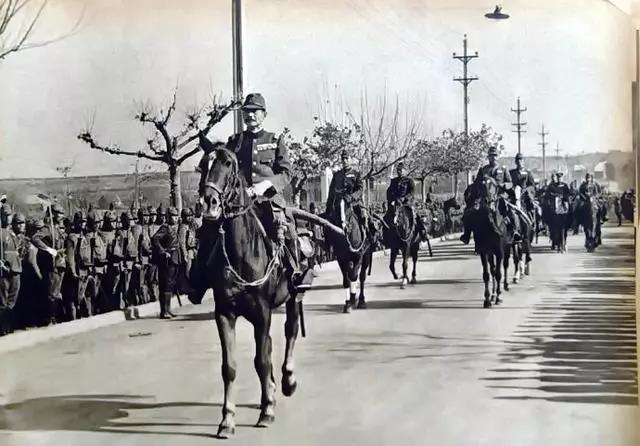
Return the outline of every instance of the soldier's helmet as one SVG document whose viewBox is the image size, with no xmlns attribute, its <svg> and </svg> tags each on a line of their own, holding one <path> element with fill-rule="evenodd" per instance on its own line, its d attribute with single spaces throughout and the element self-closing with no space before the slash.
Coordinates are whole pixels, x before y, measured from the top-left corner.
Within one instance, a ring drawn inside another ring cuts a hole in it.
<svg viewBox="0 0 640 446">
<path fill-rule="evenodd" d="M 145 217 L 148 217 L 149 215 L 148 209 L 144 207 L 141 207 L 137 212 L 139 222 L 144 223 L 145 221 Z"/>
<path fill-rule="evenodd" d="M 405 165 L 404 166 L 404 162 L 401 161 L 396 164 L 396 169 L 404 169 Z"/>
<path fill-rule="evenodd" d="M 187 218 L 193 215 L 191 208 L 186 207 L 182 209 L 181 213 L 181 217 L 183 218 Z"/>
<path fill-rule="evenodd" d="M 5 203 L 0 206 L 0 215 L 4 217 L 7 217 L 13 215 L 13 211 L 11 207 L 8 203 Z"/>
<path fill-rule="evenodd" d="M 347 150 L 342 150 L 340 156 L 341 160 L 348 160 L 349 158 L 349 152 L 348 154 Z"/>
<path fill-rule="evenodd" d="M 521 160 L 525 157 L 520 153 L 518 153 L 515 157 L 516 160 Z"/>
<path fill-rule="evenodd" d="M 166 214 L 165 208 L 164 208 L 163 204 L 160 204 L 157 209 L 157 215 L 160 216 L 165 216 Z"/>
<path fill-rule="evenodd" d="M 263 96 L 259 93 L 252 93 L 247 95 L 243 104 L 242 107 L 243 110 L 266 110 L 266 102 Z"/>
<path fill-rule="evenodd" d="M 76 211 L 73 217 L 73 226 L 76 227 L 80 227 L 81 224 L 88 221 L 87 215 L 82 211 Z"/>
<path fill-rule="evenodd" d="M 117 221 L 117 217 L 114 211 L 110 210 L 106 210 L 104 214 L 104 219 L 103 217 L 104 222 L 108 222 L 113 223 Z"/>
<path fill-rule="evenodd" d="M 121 213 L 120 220 L 123 225 L 129 225 L 131 221 L 135 220 L 134 219 L 132 212 L 128 210 Z"/>
<path fill-rule="evenodd" d="M 53 214 L 64 215 L 65 213 L 64 208 L 58 203 L 54 203 L 51 208 L 51 210 Z"/>
<path fill-rule="evenodd" d="M 44 220 L 41 218 L 37 218 L 39 219 L 35 219 L 33 225 L 36 230 L 39 230 L 44 228 L 45 226 Z"/>
<path fill-rule="evenodd" d="M 175 207 L 172 206 L 167 209 L 167 214 L 166 212 L 167 217 L 172 216 L 178 216 L 180 215 L 176 207 Z"/>
<path fill-rule="evenodd" d="M 26 223 L 26 219 L 24 214 L 20 213 L 16 213 L 13 218 L 12 223 L 15 225 L 19 224 Z"/>
<path fill-rule="evenodd" d="M 154 207 L 150 205 L 147 209 L 147 215 L 150 216 L 155 216 L 157 215 L 156 210 Z"/>
<path fill-rule="evenodd" d="M 498 151 L 497 147 L 493 146 L 491 146 L 488 151 L 488 156 L 498 156 Z"/>
</svg>

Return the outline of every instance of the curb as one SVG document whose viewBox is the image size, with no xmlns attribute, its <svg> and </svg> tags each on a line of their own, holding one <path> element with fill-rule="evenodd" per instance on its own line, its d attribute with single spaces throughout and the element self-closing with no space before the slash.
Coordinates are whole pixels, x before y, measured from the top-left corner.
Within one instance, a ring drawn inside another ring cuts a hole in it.
<svg viewBox="0 0 640 446">
<path fill-rule="evenodd" d="M 5 353 L 32 346 L 49 341 L 81 333 L 131 320 L 144 317 L 149 318 L 159 316 L 160 311 L 158 302 L 152 302 L 138 306 L 114 311 L 90 317 L 43 327 L 31 328 L 27 330 L 15 332 L 9 335 L 0 337 L 0 353 Z M 179 303 L 177 297 L 171 299 L 171 309 L 179 308 Z M 192 306 L 187 297 L 182 295 L 183 307 Z M 212 298 L 208 293 L 203 300 L 203 302 Z"/>
<path fill-rule="evenodd" d="M 115 311 L 77 320 L 44 327 L 32 328 L 0 337 L 0 353 L 6 353 L 61 338 L 124 322 L 128 320 L 134 320 L 140 318 L 151 318 L 159 316 L 159 302 L 151 302 L 146 304 Z M 334 260 L 323 264 L 321 268 L 316 270 L 318 274 L 338 270 L 338 262 Z M 447 241 L 456 240 L 462 233 L 457 233 L 430 240 L 432 246 Z M 388 256 L 388 250 L 373 252 L 373 259 Z M 171 308 L 180 308 L 178 298 L 174 297 L 171 301 Z M 186 296 L 182 296 L 183 307 L 193 306 Z M 214 299 L 210 291 L 204 297 L 203 302 Z M 426 244 L 421 242 L 421 249 L 426 249 Z"/>
</svg>

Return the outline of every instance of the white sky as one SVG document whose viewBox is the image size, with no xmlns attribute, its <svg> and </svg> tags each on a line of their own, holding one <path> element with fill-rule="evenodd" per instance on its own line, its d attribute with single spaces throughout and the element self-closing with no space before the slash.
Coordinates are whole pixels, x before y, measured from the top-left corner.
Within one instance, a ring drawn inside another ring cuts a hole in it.
<svg viewBox="0 0 640 446">
<path fill-rule="evenodd" d="M 372 98 L 385 92 L 421 112 L 424 131 L 433 135 L 448 127 L 462 128 L 462 87 L 451 79 L 462 74 L 462 63 L 452 59 L 452 51 L 461 52 L 463 34 L 468 33 L 470 49 L 481 56 L 470 63 L 470 73 L 481 78 L 470 85 L 470 127 L 479 127 L 483 121 L 504 134 L 508 152 L 516 151 L 516 135 L 510 131 L 516 96 L 522 97 L 528 129 L 523 141 L 524 154 L 539 154 L 539 127 L 544 121 L 553 149 L 557 141 L 564 153 L 631 149 L 631 91 L 634 39 L 630 17 L 604 0 L 504 0 L 504 9 L 512 18 L 501 22 L 488 21 L 483 15 L 493 8 L 494 0 L 245 0 L 245 92 L 260 91 L 265 95 L 269 109 L 267 128 L 277 131 L 289 126 L 300 137 L 310 133 L 322 99 L 339 97 L 356 109 L 363 88 Z M 131 118 L 136 110 L 135 101 L 149 99 L 160 106 L 168 101 L 175 83 L 180 84 L 178 111 L 206 99 L 210 91 L 231 96 L 231 69 L 230 0 L 52 0 L 36 35 L 42 39 L 69 30 L 85 4 L 85 24 L 77 34 L 50 46 L 18 53 L 0 63 L 0 162 L 3 177 L 53 176 L 57 166 L 75 159 L 74 175 L 131 171 L 134 160 L 91 151 L 75 137 L 95 113 L 95 134 L 99 140 L 135 149 L 144 145 L 146 134 Z M 225 140 L 232 129 L 231 117 L 214 135 Z"/>
</svg>

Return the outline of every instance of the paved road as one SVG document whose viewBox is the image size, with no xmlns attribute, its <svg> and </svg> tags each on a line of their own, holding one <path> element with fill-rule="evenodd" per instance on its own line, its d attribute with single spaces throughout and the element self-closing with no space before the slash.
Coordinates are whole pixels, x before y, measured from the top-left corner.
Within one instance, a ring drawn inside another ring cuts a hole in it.
<svg viewBox="0 0 640 446">
<path fill-rule="evenodd" d="M 640 445 L 637 399 L 634 291 L 633 228 L 605 228 L 605 245 L 592 255 L 581 249 L 581 238 L 572 237 L 567 255 L 554 254 L 540 246 L 533 262 L 533 275 L 506 294 L 504 306 L 483 310 L 480 264 L 469 248 L 451 241 L 437 246 L 434 258 L 420 258 L 419 284 L 402 291 L 391 279 L 382 257 L 375 263 L 368 293 L 371 308 L 348 315 L 340 314 L 343 295 L 336 271 L 324 271 L 306 301 L 307 338 L 297 343 L 298 392 L 290 399 L 279 394 L 276 425 L 267 430 L 252 427 L 258 418 L 259 384 L 253 368 L 252 332 L 247 322 L 238 323 L 239 353 L 237 435 L 227 444 L 248 445 L 538 445 Z M 0 445 L 205 445 L 223 441 L 212 437 L 219 421 L 222 394 L 219 343 L 211 316 L 212 302 L 184 309 L 179 320 L 167 321 L 148 319 L 124 323 L 0 356 Z M 274 319 L 274 358 L 279 364 L 283 355 L 282 313 Z"/>
</svg>

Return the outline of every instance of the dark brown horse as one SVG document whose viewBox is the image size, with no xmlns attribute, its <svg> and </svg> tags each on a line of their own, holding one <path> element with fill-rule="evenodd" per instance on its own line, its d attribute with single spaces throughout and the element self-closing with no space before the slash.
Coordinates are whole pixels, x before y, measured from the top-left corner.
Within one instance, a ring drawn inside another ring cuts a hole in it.
<svg viewBox="0 0 640 446">
<path fill-rule="evenodd" d="M 238 164 L 235 154 L 225 149 L 218 149 L 210 154 L 203 170 L 200 190 L 204 221 L 201 238 L 207 242 L 202 244 L 198 256 L 200 260 L 199 289 L 212 288 L 215 302 L 215 318 L 222 347 L 222 376 L 224 383 L 223 417 L 218 430 L 218 436 L 225 438 L 235 433 L 234 381 L 236 374 L 235 345 L 235 324 L 238 317 L 243 316 L 253 325 L 256 348 L 254 363 L 261 385 L 260 413 L 257 426 L 266 427 L 274 421 L 275 396 L 276 390 L 271 357 L 272 347 L 270 332 L 272 309 L 286 303 L 286 320 L 285 325 L 286 347 L 282 371 L 282 391 L 285 396 L 293 395 L 297 385 L 294 373 L 293 353 L 300 322 L 299 307 L 296 303 L 296 292 L 289 282 L 282 257 L 282 246 L 272 241 L 268 234 L 273 228 L 268 227 L 269 219 L 263 219 L 262 205 L 248 197 L 244 178 L 238 173 Z"/>
<path fill-rule="evenodd" d="M 343 288 L 347 289 L 348 295 L 343 308 L 343 313 L 349 313 L 353 308 L 366 309 L 364 286 L 370 265 L 372 261 L 372 252 L 373 241 L 369 236 L 365 227 L 361 222 L 352 206 L 343 200 L 335 202 L 335 208 L 327 209 L 326 216 L 330 222 L 344 230 L 344 236 L 327 232 L 325 236 L 333 251 L 343 276 Z M 356 294 L 358 281 L 360 286 L 359 296 L 356 307 Z"/>
<path fill-rule="evenodd" d="M 404 288 L 409 282 L 407 274 L 408 264 L 408 258 L 411 257 L 413 264 L 412 275 L 410 283 L 415 285 L 416 281 L 416 268 L 421 238 L 419 233 L 416 229 L 416 223 L 413 209 L 409 206 L 398 206 L 395 210 L 395 215 L 388 214 L 384 220 L 383 240 L 386 247 L 390 249 L 390 262 L 389 267 L 394 279 L 399 279 L 395 269 L 395 264 L 398 253 L 402 256 L 402 275 L 401 288 Z"/>
<path fill-rule="evenodd" d="M 483 271 L 483 279 L 485 287 L 484 296 L 484 308 L 489 308 L 494 303 L 499 305 L 502 301 L 501 296 L 502 292 L 501 285 L 504 271 L 505 286 L 508 286 L 507 276 L 508 262 L 513 237 L 508 231 L 506 221 L 502 216 L 506 210 L 501 207 L 506 206 L 504 199 L 498 197 L 498 186 L 494 179 L 488 177 L 480 184 L 471 186 L 465 194 L 467 201 L 467 206 L 473 206 L 475 210 L 472 223 L 475 245 L 475 251 L 480 255 Z M 489 280 L 492 280 L 492 289 L 489 288 Z"/>
</svg>

